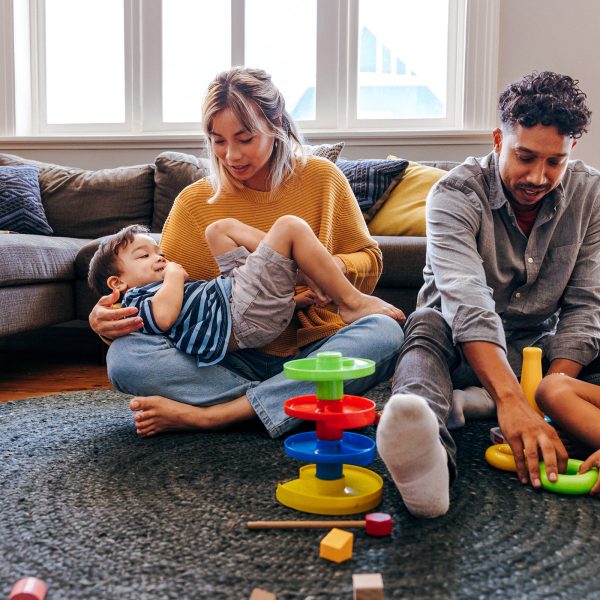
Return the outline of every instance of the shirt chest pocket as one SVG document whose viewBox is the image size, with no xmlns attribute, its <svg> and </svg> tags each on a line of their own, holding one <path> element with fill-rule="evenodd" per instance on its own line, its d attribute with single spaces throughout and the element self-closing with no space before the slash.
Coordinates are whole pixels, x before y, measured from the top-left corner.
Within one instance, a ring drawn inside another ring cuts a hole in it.
<svg viewBox="0 0 600 600">
<path fill-rule="evenodd" d="M 562 245 L 554 245 L 549 247 L 544 257 L 533 287 L 535 291 L 533 300 L 542 310 L 547 309 L 552 312 L 559 308 L 560 300 L 568 283 L 577 260 L 580 244 L 576 242 Z"/>
</svg>

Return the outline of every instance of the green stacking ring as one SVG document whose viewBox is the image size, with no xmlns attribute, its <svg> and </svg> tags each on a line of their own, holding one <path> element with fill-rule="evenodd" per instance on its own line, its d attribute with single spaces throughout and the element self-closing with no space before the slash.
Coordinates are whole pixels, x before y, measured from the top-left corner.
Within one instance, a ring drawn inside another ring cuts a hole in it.
<svg viewBox="0 0 600 600">
<path fill-rule="evenodd" d="M 583 474 L 579 474 L 579 469 L 584 461 L 573 459 L 568 459 L 567 469 L 565 474 L 559 474 L 556 482 L 551 482 L 548 480 L 544 462 L 540 462 L 540 477 L 543 488 L 556 493 L 574 495 L 580 495 L 589 493 L 598 479 L 598 468 L 593 468 Z"/>
</svg>

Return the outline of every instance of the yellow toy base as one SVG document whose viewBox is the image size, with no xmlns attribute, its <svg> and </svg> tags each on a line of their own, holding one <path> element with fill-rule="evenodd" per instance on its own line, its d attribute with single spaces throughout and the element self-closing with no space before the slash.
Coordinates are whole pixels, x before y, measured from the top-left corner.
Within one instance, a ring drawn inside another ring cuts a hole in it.
<svg viewBox="0 0 600 600">
<path fill-rule="evenodd" d="M 292 480 L 278 484 L 276 495 L 277 500 L 284 505 L 299 511 L 316 514 L 331 515 L 344 515 L 365 512 L 379 505 L 381 501 L 383 481 L 379 475 L 369 469 L 352 465 L 343 465 L 343 475 L 340 479 L 332 480 L 325 480 L 316 478 L 316 464 L 302 466 L 299 472 L 299 479 Z"/>
</svg>

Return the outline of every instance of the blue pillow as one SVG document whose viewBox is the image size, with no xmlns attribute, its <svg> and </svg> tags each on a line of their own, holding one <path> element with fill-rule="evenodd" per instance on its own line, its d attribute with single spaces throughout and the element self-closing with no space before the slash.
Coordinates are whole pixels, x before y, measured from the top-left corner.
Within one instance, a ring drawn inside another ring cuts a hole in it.
<svg viewBox="0 0 600 600">
<path fill-rule="evenodd" d="M 395 160 L 381 159 L 371 159 L 349 160 L 338 158 L 336 164 L 341 170 L 349 181 L 352 189 L 358 201 L 361 211 L 368 211 L 387 190 L 389 194 L 400 181 L 409 161 L 402 159 Z"/>
<path fill-rule="evenodd" d="M 8 230 L 20 233 L 48 235 L 52 235 L 53 231 L 47 220 L 42 203 L 37 168 L 32 166 L 0 166 L 0 230 Z"/>
</svg>

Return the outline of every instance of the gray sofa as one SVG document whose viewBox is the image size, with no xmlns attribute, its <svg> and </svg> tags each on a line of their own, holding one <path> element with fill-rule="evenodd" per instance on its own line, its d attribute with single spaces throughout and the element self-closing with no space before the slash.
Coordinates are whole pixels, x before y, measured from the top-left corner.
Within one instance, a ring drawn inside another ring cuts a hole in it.
<svg viewBox="0 0 600 600">
<path fill-rule="evenodd" d="M 131 223 L 148 224 L 152 232 L 159 233 L 173 201 L 180 190 L 208 173 L 208 160 L 185 154 L 165 151 L 151 164 L 90 171 L 28 160 L 10 154 L 0 154 L 0 166 L 34 165 L 38 168 L 43 207 L 55 235 L 0 234 L 0 337 L 78 319 L 86 321 L 90 311 L 97 299 L 87 287 L 86 279 L 89 261 L 97 245 L 97 239 Z M 385 236 L 376 238 L 383 252 L 384 266 L 375 294 L 403 308 L 407 314 L 414 309 L 417 292 L 422 282 L 422 270 L 425 260 L 425 238 Z M 448 170 L 455 163 L 428 163 Z"/>
</svg>

